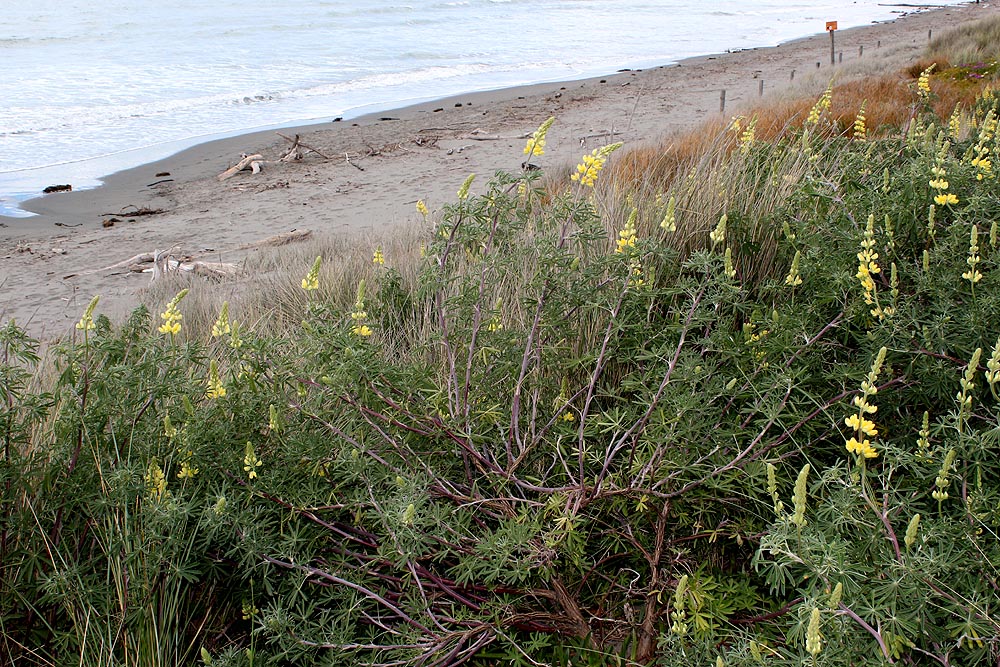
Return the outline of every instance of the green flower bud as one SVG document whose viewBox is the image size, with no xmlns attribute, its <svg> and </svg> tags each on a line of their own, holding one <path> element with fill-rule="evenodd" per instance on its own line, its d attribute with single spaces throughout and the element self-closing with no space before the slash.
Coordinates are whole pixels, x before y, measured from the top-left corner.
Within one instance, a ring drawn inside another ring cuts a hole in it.
<svg viewBox="0 0 1000 667">
<path fill-rule="evenodd" d="M 916 541 L 921 515 L 918 513 L 912 517 L 907 527 L 904 539 L 904 543 L 909 550 Z"/>
<path fill-rule="evenodd" d="M 810 469 L 809 464 L 805 464 L 801 470 L 797 478 L 794 489 L 793 500 L 794 512 L 791 520 L 793 524 L 800 528 L 804 527 L 807 523 L 805 518 L 808 474 Z"/>
</svg>

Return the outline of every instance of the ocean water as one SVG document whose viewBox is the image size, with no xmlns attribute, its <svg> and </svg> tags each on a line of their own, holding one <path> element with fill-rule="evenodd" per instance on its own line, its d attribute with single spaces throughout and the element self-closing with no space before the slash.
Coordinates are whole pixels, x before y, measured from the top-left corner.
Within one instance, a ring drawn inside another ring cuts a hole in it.
<svg viewBox="0 0 1000 667">
<path fill-rule="evenodd" d="M 565 80 L 670 63 L 689 56 L 768 45 L 823 31 L 826 20 L 837 20 L 841 28 L 894 18 L 901 9 L 872 0 L 504 0 L 283 0 L 279 2 L 232 0 L 3 0 L 0 28 L 0 215 L 17 215 L 17 204 L 51 183 L 71 183 L 77 188 L 99 185 L 99 176 L 167 156 L 204 140 L 251 130 L 313 120 L 322 121 L 454 94 L 536 82 Z"/>
</svg>

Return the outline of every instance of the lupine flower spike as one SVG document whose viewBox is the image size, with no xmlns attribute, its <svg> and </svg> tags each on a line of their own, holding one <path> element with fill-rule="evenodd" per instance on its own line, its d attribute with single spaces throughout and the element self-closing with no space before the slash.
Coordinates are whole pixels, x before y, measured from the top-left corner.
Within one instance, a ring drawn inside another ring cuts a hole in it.
<svg viewBox="0 0 1000 667">
<path fill-rule="evenodd" d="M 576 172 L 571 176 L 571 180 L 578 181 L 581 185 L 593 188 L 596 182 L 598 175 L 603 168 L 610 154 L 622 146 L 623 142 L 617 142 L 594 150 L 588 155 L 583 156 L 581 163 L 577 165 Z"/>
<path fill-rule="evenodd" d="M 723 214 L 720 218 L 716 226 L 712 232 L 710 232 L 709 237 L 713 245 L 714 246 L 725 241 L 728 218 L 728 214 Z"/>
<path fill-rule="evenodd" d="M 231 325 L 229 319 L 229 309 L 228 302 L 224 300 L 219 316 L 213 325 L 211 334 L 213 338 L 218 338 L 230 335 L 232 331 Z"/>
<path fill-rule="evenodd" d="M 732 259 L 732 249 L 727 246 L 724 257 L 724 271 L 726 276 L 730 279 L 734 279 L 737 273 Z"/>
<path fill-rule="evenodd" d="M 85 310 L 80 320 L 76 325 L 76 329 L 86 332 L 94 329 L 95 325 L 93 319 L 93 313 L 99 300 L 100 296 L 94 296 Z"/>
<path fill-rule="evenodd" d="M 821 614 L 819 608 L 813 608 L 811 613 L 806 635 L 806 650 L 814 657 L 819 655 L 822 651 L 822 637 L 820 629 Z"/>
<path fill-rule="evenodd" d="M 963 376 L 960 380 L 960 391 L 956 396 L 959 406 L 959 416 L 958 429 L 960 433 L 964 428 L 965 420 L 972 411 L 973 396 L 972 395 L 976 385 L 974 381 L 978 367 L 982 352 L 982 348 L 976 348 Z"/>
<path fill-rule="evenodd" d="M 523 152 L 530 157 L 543 155 L 546 141 L 545 138 L 548 131 L 555 121 L 555 117 L 550 117 L 544 121 L 528 140 Z"/>
<path fill-rule="evenodd" d="M 853 430 L 852 436 L 846 441 L 845 445 L 848 452 L 856 454 L 859 460 L 877 457 L 878 453 L 869 438 L 879 435 L 875 423 L 869 419 L 867 415 L 874 414 L 878 408 L 868 400 L 878 392 L 876 382 L 885 359 L 887 349 L 882 347 L 877 356 L 866 379 L 862 382 L 861 389 L 862 393 L 853 399 L 853 403 L 858 411 L 845 418 L 845 424 Z"/>
<path fill-rule="evenodd" d="M 923 100 L 927 100 L 931 93 L 931 90 L 929 82 L 931 73 L 936 68 L 936 63 L 933 63 L 923 71 L 921 73 L 918 78 L 917 86 L 919 95 Z"/>
<path fill-rule="evenodd" d="M 998 338 L 989 360 L 986 362 L 987 370 L 985 378 L 995 398 L 997 397 L 997 391 L 996 386 L 1000 378 L 1000 338 Z"/>
<path fill-rule="evenodd" d="M 248 479 L 252 480 L 258 477 L 257 469 L 262 465 L 261 459 L 256 456 L 253 444 L 248 441 L 245 446 L 245 453 L 243 470 L 247 473 Z"/>
<path fill-rule="evenodd" d="M 367 315 L 364 304 L 364 300 L 365 280 L 360 280 L 358 287 L 356 301 L 354 305 L 354 310 L 349 314 L 354 324 L 352 328 L 352 333 L 357 336 L 364 338 L 372 335 L 373 331 L 365 322 Z"/>
<path fill-rule="evenodd" d="M 636 232 L 635 223 L 637 219 L 638 210 L 633 208 L 628 218 L 624 227 L 620 230 L 615 252 L 621 254 L 627 254 L 635 247 L 636 237 Z"/>
<path fill-rule="evenodd" d="M 789 272 L 785 279 L 785 284 L 794 287 L 802 284 L 802 279 L 799 272 L 799 265 L 801 254 L 801 252 L 797 250 L 793 258 Z"/>
<path fill-rule="evenodd" d="M 661 228 L 668 232 L 675 232 L 677 228 L 676 221 L 676 214 L 675 210 L 676 206 L 676 197 L 672 195 L 669 199 L 664 217 L 660 224 Z"/>
<path fill-rule="evenodd" d="M 907 549 L 908 550 L 912 548 L 916 541 L 919 528 L 919 524 L 922 516 L 918 513 L 913 516 L 908 524 L 904 538 L 904 543 Z"/>
<path fill-rule="evenodd" d="M 805 517 L 807 494 L 808 477 L 810 470 L 810 466 L 807 462 L 802 468 L 798 476 L 794 487 L 793 500 L 793 506 L 794 510 L 791 522 L 800 529 L 806 525 L 807 521 Z"/>
<path fill-rule="evenodd" d="M 862 104 L 855 119 L 853 127 L 853 137 L 856 141 L 867 142 L 867 132 L 865 112 L 866 101 L 862 103 Z"/>
<path fill-rule="evenodd" d="M 865 303 L 871 306 L 870 315 L 882 319 L 890 314 L 879 306 L 876 288 L 873 276 L 879 274 L 881 269 L 877 262 L 879 254 L 875 252 L 874 225 L 874 216 L 870 215 L 868 219 L 865 233 L 861 245 L 861 250 L 857 255 L 859 263 L 856 275 L 860 282 L 864 292 Z"/>
<path fill-rule="evenodd" d="M 317 290 L 319 286 L 318 279 L 320 269 L 322 262 L 322 256 L 317 256 L 307 275 L 301 280 L 301 289 L 308 291 L 313 291 Z"/>
<path fill-rule="evenodd" d="M 179 291 L 167 305 L 165 310 L 160 316 L 164 323 L 157 329 L 161 333 L 168 334 L 172 337 L 176 335 L 180 332 L 182 315 L 178 308 L 179 302 L 186 296 L 189 291 L 187 288 Z"/>
<path fill-rule="evenodd" d="M 973 224 L 971 228 L 969 251 L 969 255 L 966 261 L 970 269 L 962 274 L 962 278 L 969 281 L 970 285 L 974 287 L 983 277 L 977 267 L 981 260 L 979 255 L 978 234 L 978 230 L 977 225 Z"/>
<path fill-rule="evenodd" d="M 214 359 L 210 361 L 209 372 L 207 383 L 206 398 L 211 399 L 223 398 L 227 393 L 225 387 L 221 381 L 216 361 Z"/>
<path fill-rule="evenodd" d="M 465 180 L 458 191 L 457 196 L 459 200 L 464 200 L 468 197 L 470 188 L 473 181 L 476 175 L 472 172 Z"/>
<path fill-rule="evenodd" d="M 167 478 L 155 457 L 148 466 L 144 479 L 150 500 L 159 501 L 166 500 L 171 495 L 167 488 Z"/>
</svg>

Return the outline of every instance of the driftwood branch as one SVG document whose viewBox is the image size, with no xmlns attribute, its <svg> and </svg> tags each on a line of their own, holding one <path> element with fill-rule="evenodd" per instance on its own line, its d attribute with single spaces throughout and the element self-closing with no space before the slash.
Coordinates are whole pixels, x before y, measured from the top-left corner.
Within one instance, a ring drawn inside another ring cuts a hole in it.
<svg viewBox="0 0 1000 667">
<path fill-rule="evenodd" d="M 224 181 L 233 176 L 237 173 L 244 170 L 249 169 L 255 174 L 260 172 L 262 164 L 264 160 L 262 154 L 255 154 L 251 155 L 243 154 L 241 160 L 235 165 L 226 170 L 217 176 L 218 181 Z"/>
<path fill-rule="evenodd" d="M 300 148 L 317 154 L 325 159 L 330 160 L 332 158 L 314 147 L 304 143 L 300 140 L 300 136 L 297 134 L 292 138 L 278 132 L 278 136 L 292 144 L 292 146 L 286 154 L 280 161 L 288 161 L 301 159 L 302 155 L 298 149 Z M 294 153 L 298 153 L 298 157 L 290 158 L 288 157 Z"/>
<path fill-rule="evenodd" d="M 235 276 L 241 271 L 238 265 L 233 263 L 203 261 L 199 258 L 224 252 L 251 250 L 266 247 L 277 247 L 307 239 L 312 235 L 312 230 L 293 230 L 253 242 L 242 244 L 229 251 L 206 250 L 201 252 L 175 256 L 176 244 L 166 250 L 155 250 L 151 252 L 144 252 L 108 266 L 83 272 L 82 275 L 125 269 L 129 272 L 138 273 L 150 272 L 154 281 L 173 271 L 183 271 L 218 279 Z"/>
<path fill-rule="evenodd" d="M 303 240 L 311 236 L 312 230 L 293 230 L 288 232 L 282 233 L 257 241 L 239 245 L 236 250 L 243 250 L 254 249 L 262 247 L 272 247 L 286 245 L 286 244 Z"/>
</svg>

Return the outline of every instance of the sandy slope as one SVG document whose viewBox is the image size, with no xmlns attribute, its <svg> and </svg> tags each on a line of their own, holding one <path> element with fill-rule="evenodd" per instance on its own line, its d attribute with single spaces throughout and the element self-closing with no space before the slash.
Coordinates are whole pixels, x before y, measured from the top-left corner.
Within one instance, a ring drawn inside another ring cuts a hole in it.
<svg viewBox="0 0 1000 667">
<path fill-rule="evenodd" d="M 929 29 L 938 33 L 963 22 L 1000 13 L 1000 3 L 984 2 L 902 16 L 895 21 L 838 32 L 837 45 L 844 62 L 831 68 L 828 36 L 824 34 L 775 47 L 686 60 L 678 65 L 633 72 L 620 72 L 603 78 L 471 94 L 346 121 L 289 129 L 333 159 L 324 160 L 312 153 L 299 163 L 269 165 L 259 176 L 244 172 L 222 183 L 214 177 L 240 158 L 240 152 L 259 152 L 272 159 L 279 155 L 284 142 L 272 132 L 250 134 L 200 145 L 168 159 L 110 176 L 101 189 L 42 197 L 25 206 L 42 215 L 28 219 L 0 219 L 0 321 L 13 317 L 36 336 L 64 335 L 94 293 L 102 295 L 102 313 L 121 313 L 136 304 L 150 276 L 122 271 L 94 271 L 143 252 L 175 246 L 180 254 L 212 249 L 203 259 L 211 261 L 238 261 L 246 251 L 235 250 L 242 244 L 298 228 L 323 233 L 378 234 L 393 226 L 418 223 L 414 202 L 423 198 L 432 209 L 453 200 L 457 188 L 471 171 L 487 177 L 497 170 L 519 170 L 525 137 L 550 115 L 557 117 L 541 162 L 547 168 L 573 165 L 582 153 L 614 140 L 634 144 L 694 125 L 719 113 L 720 89 L 727 90 L 726 117 L 758 99 L 762 80 L 766 97 L 796 86 L 816 93 L 836 74 L 861 66 L 876 71 L 895 59 L 917 59 L 927 42 Z M 163 209 L 161 214 L 131 217 L 127 211 L 136 207 Z M 114 227 L 101 227 L 106 214 L 118 214 Z"/>
</svg>

